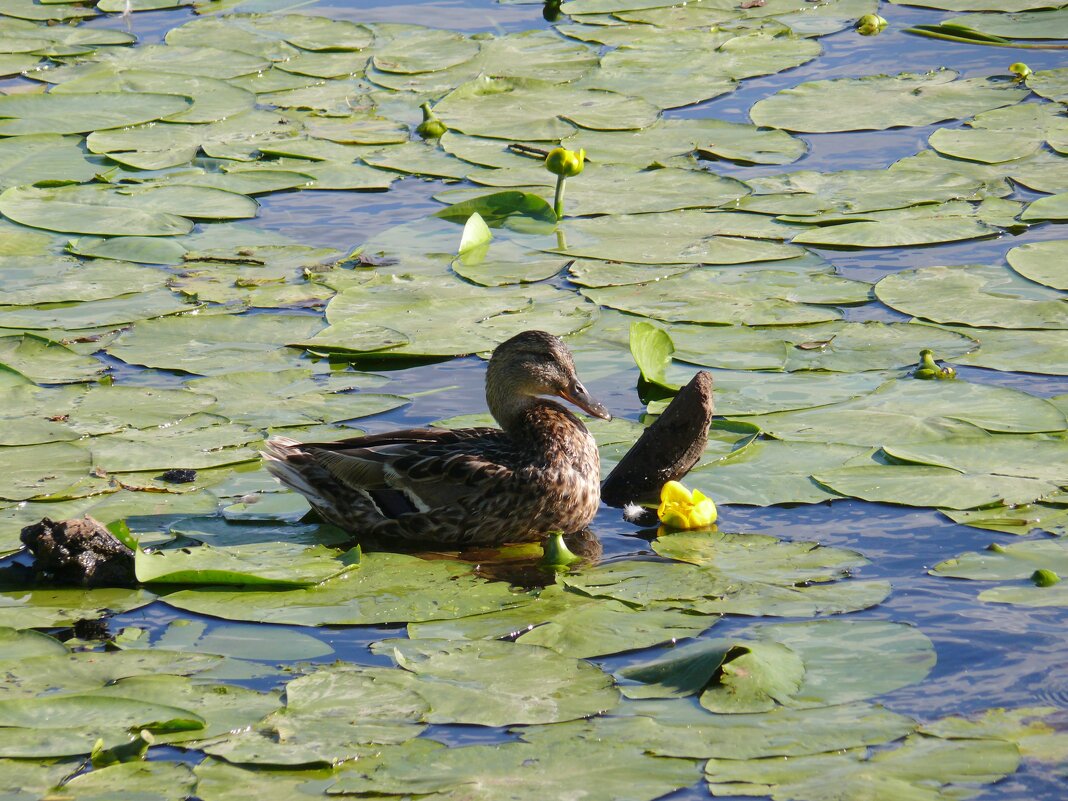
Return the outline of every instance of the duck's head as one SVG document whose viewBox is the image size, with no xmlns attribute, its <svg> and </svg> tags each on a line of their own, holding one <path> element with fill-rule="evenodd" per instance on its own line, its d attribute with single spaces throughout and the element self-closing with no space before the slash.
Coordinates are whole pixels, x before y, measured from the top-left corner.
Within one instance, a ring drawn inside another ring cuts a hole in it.
<svg viewBox="0 0 1068 801">
<path fill-rule="evenodd" d="M 605 406 L 591 396 L 577 376 L 572 355 L 562 341 L 557 337 L 542 331 L 525 331 L 500 344 L 494 351 L 489 363 L 486 379 L 486 394 L 489 407 L 494 416 L 503 427 L 508 428 L 507 420 L 538 396 L 557 396 L 566 400 L 593 416 L 607 420 L 612 419 Z"/>
</svg>

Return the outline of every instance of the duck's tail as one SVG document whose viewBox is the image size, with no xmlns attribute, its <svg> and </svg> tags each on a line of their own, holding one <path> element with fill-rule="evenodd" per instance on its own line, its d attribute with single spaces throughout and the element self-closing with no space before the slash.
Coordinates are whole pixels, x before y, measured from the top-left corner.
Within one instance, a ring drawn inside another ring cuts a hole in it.
<svg viewBox="0 0 1068 801">
<path fill-rule="evenodd" d="M 309 453 L 303 444 L 296 440 L 278 436 L 267 440 L 261 453 L 266 469 L 285 486 L 303 495 L 317 512 L 326 520 L 355 535 L 368 533 L 384 520 L 381 512 L 367 493 L 350 487 L 340 482 Z"/>
</svg>

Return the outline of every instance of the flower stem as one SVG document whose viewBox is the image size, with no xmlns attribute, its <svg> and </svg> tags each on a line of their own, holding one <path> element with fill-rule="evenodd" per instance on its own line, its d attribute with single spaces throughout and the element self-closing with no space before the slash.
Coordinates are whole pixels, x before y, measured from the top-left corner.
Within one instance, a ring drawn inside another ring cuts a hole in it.
<svg viewBox="0 0 1068 801">
<path fill-rule="evenodd" d="M 563 216 L 564 188 L 565 184 L 565 175 L 558 175 L 557 179 L 554 202 L 554 210 L 557 217 L 560 220 Z"/>
</svg>

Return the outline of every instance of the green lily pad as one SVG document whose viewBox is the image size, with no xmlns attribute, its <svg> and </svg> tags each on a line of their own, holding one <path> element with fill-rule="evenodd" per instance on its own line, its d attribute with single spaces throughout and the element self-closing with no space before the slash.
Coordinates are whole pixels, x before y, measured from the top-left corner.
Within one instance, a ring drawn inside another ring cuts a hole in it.
<svg viewBox="0 0 1068 801">
<path fill-rule="evenodd" d="M 709 208 L 728 205 L 749 193 L 749 188 L 742 182 L 708 172 L 667 167 L 648 169 L 640 169 L 623 165 L 591 164 L 567 184 L 567 213 L 572 216 L 584 216 L 608 214 L 638 214 L 692 208 Z M 476 183 L 495 187 L 544 185 L 541 194 L 548 199 L 556 178 L 541 167 L 506 168 L 472 174 L 467 176 Z M 471 194 L 463 189 L 438 196 L 441 200 Z M 629 187 L 626 193 L 614 192 L 614 188 L 623 185 Z"/>
<path fill-rule="evenodd" d="M 1062 265 L 1068 257 L 1068 240 L 1053 240 L 1026 244 L 1011 249 L 1006 255 L 1006 259 L 1014 270 L 1030 280 L 1057 289 L 1068 290 L 1068 280 L 1063 273 Z"/>
<path fill-rule="evenodd" d="M 182 763 L 155 761 L 133 761 L 101 768 L 79 775 L 62 785 L 58 791 L 76 801 L 104 801 L 115 797 L 116 788 L 121 786 L 123 795 L 135 795 L 141 801 L 181 801 L 195 791 L 196 779 L 191 767 Z"/>
<path fill-rule="evenodd" d="M 192 548 L 162 548 L 147 552 L 139 549 L 134 557 L 138 582 L 145 584 L 183 584 L 225 586 L 254 586 L 303 587 L 312 586 L 354 568 L 358 563 L 358 555 L 354 553 L 342 554 L 330 548 L 281 542 L 218 547 L 205 544 Z"/>
<path fill-rule="evenodd" d="M 868 450 L 857 446 L 759 439 L 717 461 L 699 466 L 688 476 L 688 482 L 718 503 L 763 506 L 785 503 L 820 503 L 840 497 L 813 479 L 814 473 L 839 467 Z"/>
<path fill-rule="evenodd" d="M 574 131 L 575 126 L 600 130 L 617 130 L 640 129 L 653 123 L 658 117 L 659 109 L 645 101 L 617 93 L 529 79 L 490 78 L 484 76 L 461 85 L 445 96 L 433 108 L 447 127 L 466 134 L 489 137 L 541 141 L 560 140 Z"/>
<path fill-rule="evenodd" d="M 870 394 L 834 405 L 747 417 L 744 421 L 758 426 L 766 433 L 782 440 L 849 444 L 872 447 L 934 441 L 959 437 L 974 438 L 978 447 L 986 438 L 984 431 L 1002 434 L 1056 432 L 1064 429 L 1063 413 L 1046 400 L 1010 389 L 964 382 L 940 382 L 903 379 L 888 382 Z"/>
<path fill-rule="evenodd" d="M 205 622 L 185 619 L 178 619 L 171 622 L 151 646 L 164 649 L 270 661 L 310 659 L 330 654 L 333 650 L 328 644 L 306 633 L 284 629 L 266 629 L 257 626 L 237 624 L 212 625 L 210 629 Z M 150 647 L 148 643 L 139 640 L 135 642 L 124 642 L 124 648 Z M 242 694 L 237 687 L 229 702 L 237 707 Z M 183 700 L 183 706 L 204 715 L 200 707 Z M 254 702 L 246 715 L 253 719 L 258 719 Z M 277 707 L 277 697 L 272 696 L 267 712 Z M 206 692 L 204 698 L 211 701 L 210 694 Z M 159 677 L 145 678 L 148 683 Z M 220 730 L 229 731 L 235 727 L 230 726 Z"/>
<path fill-rule="evenodd" d="M 654 124 L 639 131 L 608 131 L 578 130 L 562 142 L 564 146 L 573 150 L 582 148 L 595 157 L 598 163 L 621 163 L 644 167 L 655 162 L 676 166 L 687 166 L 691 155 L 711 161 L 722 160 L 743 164 L 785 164 L 797 160 L 807 151 L 804 141 L 779 130 L 770 130 L 747 124 L 713 119 L 662 118 Z"/>
<path fill-rule="evenodd" d="M 95 175 L 99 167 L 87 161 L 76 137 L 58 135 L 51 133 L 42 133 L 37 135 L 12 136 L 0 140 L 0 187 L 7 188 L 13 186 L 51 180 L 68 181 L 88 181 Z"/>
<path fill-rule="evenodd" d="M 1021 219 L 1025 221 L 1040 220 L 1068 220 L 1068 191 L 1034 200 L 1021 215 Z"/>
<path fill-rule="evenodd" d="M 962 473 L 953 469 L 927 465 L 865 464 L 817 471 L 813 477 L 817 482 L 842 495 L 870 501 L 925 507 L 939 507 L 951 509 L 973 509 L 997 503 L 1028 503 L 1056 490 L 1058 484 L 1045 480 L 978 473 Z"/>
<path fill-rule="evenodd" d="M 144 606 L 152 602 L 157 597 L 146 589 L 84 589 L 0 589 L 0 625 L 22 629 L 68 626 L 81 619 L 98 619 L 110 612 L 122 612 Z"/>
<path fill-rule="evenodd" d="M 967 365 L 1014 372 L 1059 375 L 1068 375 L 1068 350 L 1063 333 L 1057 330 L 998 329 L 943 325 L 938 328 L 956 332 L 975 339 L 981 344 L 978 349 L 964 355 L 947 356 L 954 364 Z M 942 351 L 935 348 L 935 352 L 941 355 Z"/>
<path fill-rule="evenodd" d="M 969 552 L 937 564 L 929 572 L 934 575 L 964 579 L 988 581 L 1022 579 L 1030 578 L 1034 571 L 1041 568 L 1068 575 L 1068 546 L 1063 539 L 1051 540 L 1034 540 L 1015 543 L 979 552 Z"/>
<path fill-rule="evenodd" d="M 83 133 L 99 129 L 125 126 L 156 120 L 183 112 L 191 106 L 189 99 L 179 95 L 125 92 L 99 92 L 92 95 L 78 94 L 21 94 L 0 96 L 0 132 L 7 136 L 18 135 Z"/>
<path fill-rule="evenodd" d="M 971 791 L 974 784 L 990 784 L 1015 771 L 1020 760 L 1016 745 L 998 740 L 944 740 L 913 735 L 905 739 L 899 747 L 870 754 L 864 749 L 852 749 L 832 754 L 805 756 L 782 760 L 709 761 L 705 767 L 710 792 L 716 796 L 731 796 L 773 792 L 775 798 L 785 801 L 829 801 L 844 794 L 880 792 L 885 798 L 952 798 Z M 966 782 L 967 788 L 955 787 Z"/>
<path fill-rule="evenodd" d="M 4 659 L 15 659 L 67 653 L 67 648 L 59 641 L 42 633 L 34 631 L 20 631 L 16 629 L 7 627 L 0 627 L 0 642 L 3 646 Z"/>
<path fill-rule="evenodd" d="M 0 212 L 11 219 L 29 226 L 75 233 L 110 235 L 165 236 L 188 233 L 192 230 L 192 222 L 179 214 L 201 219 L 234 219 L 256 216 L 257 203 L 245 196 L 206 187 L 172 186 L 133 188 L 113 188 L 101 184 L 54 187 L 16 187 L 5 190 L 0 196 Z"/>
<path fill-rule="evenodd" d="M 67 247 L 68 251 L 77 255 L 104 259 L 121 260 L 146 264 L 181 265 L 186 248 L 172 239 L 157 237 L 98 237 L 86 236 L 69 240 Z"/>
<path fill-rule="evenodd" d="M 621 690 L 629 698 L 683 697 L 699 693 L 701 706 L 720 714 L 749 713 L 772 710 L 779 704 L 785 704 L 799 688 L 805 669 L 799 657 L 789 649 L 774 643 L 736 645 L 724 640 L 711 640 L 680 648 L 668 658 L 629 667 L 620 672 L 622 678 L 639 683 L 622 685 Z"/>
<path fill-rule="evenodd" d="M 47 495 L 62 490 L 88 475 L 91 465 L 89 454 L 82 449 L 66 442 L 53 442 L 46 444 L 0 448 L 6 464 L 11 465 L 0 480 L 0 498 L 11 500 L 22 500 Z"/>
<path fill-rule="evenodd" d="M 321 320 L 307 315 L 263 315 L 235 317 L 230 315 L 183 317 L 139 323 L 128 330 L 107 348 L 108 353 L 129 363 L 203 375 L 215 375 L 247 369 L 253 358 L 258 369 L 288 369 L 300 365 L 300 352 L 285 349 L 287 342 L 311 335 L 322 328 Z"/>
<path fill-rule="evenodd" d="M 660 37 L 650 37 L 618 47 L 602 56 L 600 70 L 584 79 L 588 85 L 637 97 L 662 108 L 672 108 L 701 102 L 733 91 L 741 79 L 777 73 L 803 64 L 817 57 L 822 49 L 817 41 L 759 31 L 741 34 L 713 29 L 702 31 L 673 31 Z"/>
<path fill-rule="evenodd" d="M 24 760 L 0 759 L 0 792 L 13 801 L 29 801 L 42 796 L 65 779 L 81 769 L 81 760 L 62 761 L 58 760 Z"/>
<path fill-rule="evenodd" d="M 622 748 L 610 743 L 578 742 L 546 738 L 546 742 L 444 747 L 432 741 L 417 740 L 381 753 L 381 757 L 363 771 L 345 772 L 330 788 L 330 793 L 387 794 L 409 795 L 430 793 L 444 801 L 488 801 L 499 797 L 504 787 L 515 801 L 535 801 L 549 797 L 563 797 L 574 788 L 574 776 L 583 775 L 584 797 L 589 801 L 649 801 L 692 784 L 697 768 L 691 760 L 659 758 L 647 755 L 641 748 Z M 218 801 L 212 795 L 204 801 Z"/>
<path fill-rule="evenodd" d="M 561 224 L 566 239 L 554 249 L 569 256 L 643 264 L 730 264 L 791 259 L 805 254 L 800 248 L 773 241 L 792 237 L 799 230 L 763 215 L 733 212 L 711 212 L 690 210 L 658 214 L 614 215 L 589 219 L 569 219 Z"/>
<path fill-rule="evenodd" d="M 191 99 L 192 107 L 178 113 L 167 115 L 165 119 L 170 122 L 210 123 L 251 110 L 255 103 L 255 97 L 251 92 L 232 86 L 226 82 L 205 76 L 118 69 L 109 65 L 102 64 L 100 68 L 54 86 L 49 96 L 56 95 L 113 92 L 118 88 L 127 93 L 173 95 Z M 98 125 L 93 130 L 122 126 Z"/>
<path fill-rule="evenodd" d="M 1045 40 L 1068 39 L 1068 12 L 1061 8 L 1046 10 L 1024 11 L 1012 14 L 974 14 L 951 18 L 947 21 L 955 25 L 967 27 L 985 34 L 1015 39 L 1032 39 Z"/>
<path fill-rule="evenodd" d="M 636 747 L 658 756 L 699 758 L 758 759 L 830 752 L 862 745 L 873 745 L 891 742 L 913 732 L 917 726 L 911 719 L 876 706 L 860 702 L 806 710 L 778 707 L 768 712 L 753 714 L 712 714 L 683 700 L 649 700 L 622 703 L 611 715 L 556 725 L 550 728 L 532 727 L 520 730 L 520 737 L 531 742 L 554 739 L 567 733 L 576 741 L 592 740 Z"/>
<path fill-rule="evenodd" d="M 757 102 L 749 112 L 754 124 L 802 132 L 827 132 L 857 130 L 880 130 L 900 126 L 922 126 L 947 120 L 971 117 L 981 112 L 1014 104 L 1024 99 L 1027 90 L 1014 87 L 1010 81 L 999 82 L 986 78 L 957 79 L 957 73 L 951 70 L 941 70 L 922 74 L 877 75 L 858 78 L 840 78 L 807 82 Z M 879 103 L 870 102 L 873 97 L 879 97 Z"/>
<path fill-rule="evenodd" d="M 156 269 L 107 260 L 84 262 L 71 258 L 49 256 L 36 258 L 5 258 L 0 261 L 4 276 L 0 279 L 0 304 L 11 306 L 31 306 L 37 304 L 100 300 L 164 287 L 166 274 Z"/>
<path fill-rule="evenodd" d="M 863 303 L 869 298 L 869 284 L 828 274 L 827 270 L 801 259 L 803 264 L 794 269 L 789 261 L 749 264 L 728 269 L 699 268 L 650 283 L 583 290 L 583 294 L 594 302 L 627 312 L 669 321 L 698 322 L 708 324 L 739 324 L 756 325 L 809 323 L 839 319 L 840 313 L 808 304 Z"/>
<path fill-rule="evenodd" d="M 671 324 L 668 329 L 676 348 L 674 358 L 689 363 L 725 369 L 798 371 L 815 370 L 854 372 L 911 366 L 916 363 L 918 350 L 929 347 L 942 358 L 959 361 L 961 356 L 976 348 L 976 340 L 969 338 L 968 330 L 954 329 L 956 333 L 934 329 L 917 330 L 916 326 L 900 323 L 839 321 L 801 326 L 752 327 L 748 326 L 706 326 Z"/>
<path fill-rule="evenodd" d="M 376 46 L 373 58 L 374 67 L 385 72 L 402 73 L 414 73 L 431 72 L 448 68 L 472 59 L 479 51 L 479 44 L 459 32 L 413 26 L 392 26 L 389 37 L 383 45 Z"/>
<path fill-rule="evenodd" d="M 967 240 L 992 236 L 999 233 L 998 225 L 1012 225 L 1014 220 L 1001 217 L 990 220 L 984 212 L 984 206 L 974 207 L 969 204 L 953 201 L 939 205 L 923 205 L 906 209 L 898 209 L 839 216 L 832 214 L 810 218 L 817 225 L 792 238 L 794 243 L 829 247 L 856 248 L 900 247 Z M 1016 204 L 1005 201 L 1001 208 L 1008 212 L 1008 218 L 1014 218 L 1018 212 Z M 989 211 L 996 200 L 987 200 L 984 204 Z M 809 218 L 788 218 L 796 222 L 809 222 Z"/>
<path fill-rule="evenodd" d="M 377 414 L 394 409 L 408 402 L 406 397 L 365 392 L 350 393 L 345 390 L 380 383 L 360 374 L 350 373 L 335 373 L 325 376 L 319 381 L 314 380 L 311 370 L 294 369 L 273 372 L 247 371 L 193 380 L 187 383 L 194 391 L 211 395 L 219 399 L 207 410 L 241 424 L 266 428 L 272 426 L 276 428 L 325 422 L 335 422 Z"/>
<path fill-rule="evenodd" d="M 432 640 L 384 640 L 371 646 L 374 653 L 388 655 L 403 669 L 418 678 L 412 688 L 429 703 L 428 722 L 450 722 L 496 726 L 565 721 L 603 712 L 618 704 L 618 695 L 609 676 L 590 664 L 542 647 L 492 640 L 477 640 L 457 643 Z"/>
<path fill-rule="evenodd" d="M 143 700 L 99 697 L 90 695 L 66 695 L 57 697 L 6 699 L 0 700 L 0 753 L 7 757 L 57 757 L 89 754 L 97 740 L 103 740 L 105 748 L 128 742 L 128 729 L 168 732 L 201 729 L 205 721 L 189 711 Z"/>
<path fill-rule="evenodd" d="M 520 634 L 514 640 L 521 644 L 542 646 L 568 656 L 587 658 L 652 646 L 671 640 L 695 636 L 715 623 L 718 618 L 710 615 L 696 615 L 676 610 L 637 610 L 618 602 L 597 600 L 550 585 L 541 591 L 536 602 L 497 612 L 451 620 L 409 624 L 407 630 L 411 638 L 472 639 L 493 639 Z"/>
<path fill-rule="evenodd" d="M 921 731 L 935 736 L 956 739 L 966 739 L 973 738 L 1006 740 L 1016 744 L 1022 757 L 1030 761 L 1052 764 L 1060 763 L 1068 752 L 1068 736 L 1056 728 L 1057 707 L 1038 707 L 1000 708 L 991 709 L 974 718 L 948 717 L 922 725 Z"/>
<path fill-rule="evenodd" d="M 1059 536 L 1068 535 L 1068 507 L 1040 503 L 1018 505 L 998 506 L 977 510 L 944 510 L 942 513 L 955 522 L 976 528 L 1018 535 L 1026 535 L 1035 530 L 1041 530 Z"/>
<path fill-rule="evenodd" d="M 107 367 L 95 358 L 79 355 L 59 343 L 31 334 L 11 336 L 0 336 L 0 365 L 18 372 L 39 383 L 69 383 L 95 380 L 100 377 Z"/>
<path fill-rule="evenodd" d="M 594 598 L 606 598 L 634 606 L 688 610 L 703 614 L 724 613 L 789 616 L 852 611 L 879 603 L 890 592 L 886 582 L 833 582 L 847 573 L 843 563 L 861 564 L 863 560 L 855 553 L 833 549 L 817 549 L 811 564 L 791 565 L 789 557 L 813 548 L 812 543 L 803 543 L 796 547 L 769 537 L 754 535 L 702 535 L 710 538 L 724 555 L 724 564 L 688 564 L 653 562 L 615 562 L 564 577 L 565 586 Z"/>
<path fill-rule="evenodd" d="M 874 291 L 879 300 L 897 310 L 936 322 L 1002 328 L 1068 329 L 1064 311 L 1064 296 L 1054 290 L 1025 280 L 1009 269 L 996 265 L 963 265 L 930 267 L 906 270 L 886 276 L 876 284 Z"/>
<path fill-rule="evenodd" d="M 466 566 L 440 561 L 430 562 L 401 554 L 375 553 L 363 556 L 360 568 L 308 589 L 269 591 L 245 591 L 205 589 L 185 590 L 165 596 L 166 603 L 178 608 L 228 619 L 306 625 L 344 625 L 446 619 L 508 608 L 525 601 L 524 596 L 512 594 L 505 585 L 487 583 L 475 577 Z"/>
<path fill-rule="evenodd" d="M 1049 104 L 1024 103 L 979 114 L 962 129 L 942 128 L 934 132 L 929 139 L 930 146 L 946 156 L 984 163 L 995 164 L 1022 158 L 1036 153 L 1047 138 L 1062 136 L 1067 132 L 1064 121 Z"/>
<path fill-rule="evenodd" d="M 1062 102 L 1068 97 L 1068 69 L 1064 68 L 1036 71 L 1029 76 L 1026 82 L 1028 86 L 1034 93 L 1051 100 Z M 1058 138 L 1063 140 L 1063 136 Z"/>
<path fill-rule="evenodd" d="M 65 331 L 113 326 L 190 311 L 195 307 L 168 290 L 159 289 L 93 301 L 47 304 L 37 306 L 0 308 L 0 329 L 8 328 L 37 330 L 58 329 Z"/>
</svg>

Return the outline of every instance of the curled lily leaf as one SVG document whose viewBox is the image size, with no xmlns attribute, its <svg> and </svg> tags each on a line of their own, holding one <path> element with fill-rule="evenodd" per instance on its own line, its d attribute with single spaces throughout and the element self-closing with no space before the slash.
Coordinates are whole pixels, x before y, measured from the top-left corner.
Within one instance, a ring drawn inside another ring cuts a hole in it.
<svg viewBox="0 0 1068 801">
<path fill-rule="evenodd" d="M 1010 65 L 1009 70 L 1014 76 L 1014 81 L 1018 82 L 1022 82 L 1029 78 L 1034 73 L 1025 63 L 1017 62 Z"/>
<path fill-rule="evenodd" d="M 942 367 L 938 365 L 934 359 L 933 353 L 930 349 L 925 349 L 920 352 L 921 360 L 919 366 L 913 373 L 913 377 L 926 380 L 953 380 L 957 377 L 955 369 L 951 367 Z"/>
<path fill-rule="evenodd" d="M 1053 571 L 1048 569 L 1038 569 L 1032 575 L 1031 579 L 1034 584 L 1039 587 L 1050 587 L 1062 581 L 1059 575 Z"/>
<path fill-rule="evenodd" d="M 543 544 L 543 555 L 540 563 L 543 567 L 554 568 L 565 568 L 574 562 L 581 561 L 581 557 L 573 553 L 565 543 L 563 532 L 553 530 Z"/>
<path fill-rule="evenodd" d="M 668 481 L 661 490 L 661 502 L 657 510 L 658 518 L 664 526 L 675 529 L 694 529 L 712 525 L 716 521 L 718 513 L 713 501 L 698 490 L 690 491 L 678 481 Z"/>
<path fill-rule="evenodd" d="M 557 176 L 556 189 L 554 203 L 554 210 L 558 219 L 563 216 L 564 187 L 566 178 L 580 174 L 584 170 L 585 150 L 571 151 L 560 146 L 550 151 L 546 157 L 544 163 L 547 170 Z"/>
<path fill-rule="evenodd" d="M 422 138 L 426 139 L 439 138 L 448 130 L 446 126 L 436 115 L 431 108 L 429 102 L 421 104 L 421 109 L 423 113 L 423 121 L 417 126 L 416 131 Z"/>
<path fill-rule="evenodd" d="M 866 14 L 857 20 L 854 27 L 859 34 L 866 36 L 878 35 L 887 27 L 887 20 L 876 14 Z"/>
</svg>

